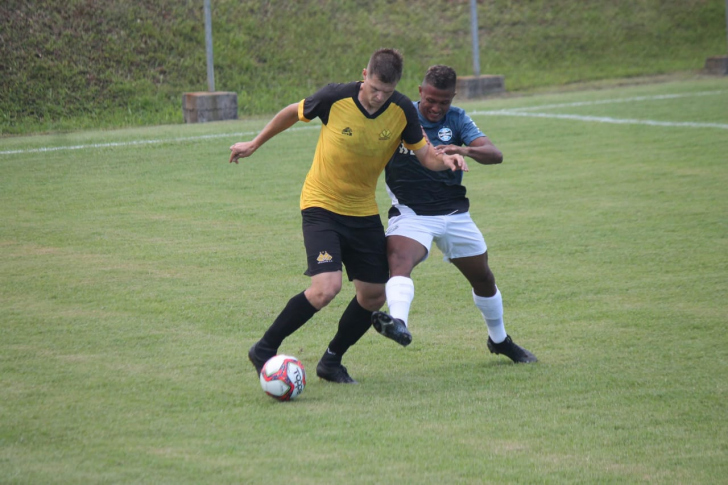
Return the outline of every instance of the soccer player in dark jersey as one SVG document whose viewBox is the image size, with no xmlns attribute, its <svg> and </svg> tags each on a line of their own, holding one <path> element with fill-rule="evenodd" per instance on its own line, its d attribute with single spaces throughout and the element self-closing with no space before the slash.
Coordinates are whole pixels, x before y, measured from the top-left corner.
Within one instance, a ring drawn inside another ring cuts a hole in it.
<svg viewBox="0 0 728 485">
<path fill-rule="evenodd" d="M 489 334 L 487 346 L 492 353 L 505 355 L 518 364 L 538 361 L 532 353 L 515 344 L 507 334 L 504 326 L 502 298 L 488 263 L 487 247 L 482 234 L 471 218 L 461 171 L 431 171 L 419 164 L 412 164 L 412 151 L 403 144 L 389 162 L 385 171 L 386 186 L 393 203 L 389 211 L 389 221 L 386 233 L 391 276 L 385 287 L 389 313 L 375 312 L 372 317 L 375 328 L 391 328 L 389 333 L 381 332 L 403 345 L 411 343 L 411 336 L 406 328 L 410 308 L 415 292 L 411 274 L 415 266 L 426 259 L 433 240 L 442 251 L 446 260 L 454 264 L 470 283 L 474 302 L 485 320 Z M 419 89 L 420 99 L 416 104 L 419 118 L 428 138 L 438 153 L 467 156 L 481 164 L 500 164 L 503 159 L 502 153 L 479 129 L 463 109 L 450 106 L 456 93 L 456 73 L 451 67 L 437 65 L 429 68 Z"/>
<path fill-rule="evenodd" d="M 373 312 L 380 309 L 385 301 L 385 285 L 389 276 L 386 253 L 386 241 L 375 198 L 376 183 L 386 164 L 401 144 L 414 153 L 413 163 L 423 164 L 432 170 L 468 170 L 462 155 L 437 152 L 425 139 L 413 102 L 395 90 L 402 73 L 403 59 L 398 50 L 380 49 L 373 54 L 363 72 L 363 81 L 329 85 L 301 101 L 283 108 L 252 141 L 236 143 L 231 148 L 230 163 L 251 155 L 266 141 L 300 121 L 309 122 L 318 116 L 322 125 L 312 165 L 305 180 L 300 201 L 303 234 L 308 264 L 309 288 L 291 299 L 260 340 L 250 348 L 248 356 L 258 372 L 269 358 L 275 355 L 283 341 L 334 299 L 342 287 L 342 268 L 346 268 L 348 279 L 353 282 L 356 294 L 340 318 L 338 330 L 316 368 L 317 375 L 326 380 L 339 383 L 355 383 L 341 363 L 343 354 L 369 329 Z"/>
</svg>

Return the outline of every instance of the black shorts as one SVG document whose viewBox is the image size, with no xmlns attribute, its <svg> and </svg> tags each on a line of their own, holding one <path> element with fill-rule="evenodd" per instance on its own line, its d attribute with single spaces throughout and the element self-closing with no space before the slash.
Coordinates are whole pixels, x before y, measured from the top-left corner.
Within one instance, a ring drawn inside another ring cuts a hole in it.
<svg viewBox="0 0 728 485">
<path fill-rule="evenodd" d="M 379 215 L 361 217 L 340 215 L 321 208 L 307 208 L 302 211 L 302 225 L 304 242 L 307 254 L 308 269 L 304 274 L 311 276 L 322 273 L 338 271 L 345 267 L 349 281 L 357 280 L 369 283 L 387 283 L 389 272 L 386 253 L 386 240 L 383 226 Z"/>
</svg>

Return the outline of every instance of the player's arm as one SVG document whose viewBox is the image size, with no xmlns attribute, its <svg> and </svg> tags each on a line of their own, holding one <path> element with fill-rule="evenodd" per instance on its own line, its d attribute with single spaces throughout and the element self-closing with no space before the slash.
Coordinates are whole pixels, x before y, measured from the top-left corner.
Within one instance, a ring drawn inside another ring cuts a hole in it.
<svg viewBox="0 0 728 485">
<path fill-rule="evenodd" d="M 450 155 L 457 154 L 469 157 L 482 164 L 500 164 L 503 160 L 503 153 L 486 137 L 482 136 L 473 140 L 468 146 L 442 145 L 435 147 L 436 152 Z"/>
<path fill-rule="evenodd" d="M 450 169 L 454 171 L 461 170 L 467 172 L 468 168 L 467 164 L 461 154 L 447 154 L 443 152 L 439 153 L 435 150 L 429 142 L 422 147 L 413 152 L 422 165 L 430 170 L 439 171 Z"/>
<path fill-rule="evenodd" d="M 299 120 L 298 113 L 298 107 L 299 103 L 294 103 L 287 106 L 277 113 L 274 117 L 252 141 L 236 143 L 230 147 L 231 152 L 230 163 L 238 163 L 238 159 L 251 156 L 257 149 L 274 136 L 284 131 L 294 125 Z"/>
</svg>

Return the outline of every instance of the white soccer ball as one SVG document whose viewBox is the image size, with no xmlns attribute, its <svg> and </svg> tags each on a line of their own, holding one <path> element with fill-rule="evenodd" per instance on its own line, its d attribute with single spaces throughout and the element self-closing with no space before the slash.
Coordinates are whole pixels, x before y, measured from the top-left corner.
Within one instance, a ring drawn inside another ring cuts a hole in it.
<svg viewBox="0 0 728 485">
<path fill-rule="evenodd" d="M 301 362 L 295 357 L 282 354 L 273 357 L 266 362 L 263 367 L 260 374 L 260 381 L 262 389 L 270 396 L 281 401 L 287 401 L 295 398 L 301 394 L 305 387 L 306 383 L 306 377 L 304 368 Z"/>
</svg>

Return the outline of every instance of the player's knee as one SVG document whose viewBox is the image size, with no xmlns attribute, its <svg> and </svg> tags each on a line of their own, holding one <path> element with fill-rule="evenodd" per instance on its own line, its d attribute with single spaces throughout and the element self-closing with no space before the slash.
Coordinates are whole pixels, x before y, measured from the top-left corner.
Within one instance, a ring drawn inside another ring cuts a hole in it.
<svg viewBox="0 0 728 485">
<path fill-rule="evenodd" d="M 365 303 L 362 307 L 370 311 L 376 311 L 382 308 L 386 301 L 386 295 L 383 291 L 380 295 L 373 295 L 366 298 Z"/>
<path fill-rule="evenodd" d="M 471 279 L 471 283 L 474 290 L 477 295 L 488 297 L 496 295 L 497 289 L 495 278 L 492 272 L 488 270 L 481 275 L 477 278 Z"/>
<path fill-rule="evenodd" d="M 416 263 L 412 259 L 410 255 L 398 252 L 393 252 L 388 255 L 388 260 L 391 276 L 405 276 L 409 277 Z"/>
<path fill-rule="evenodd" d="M 360 305 L 365 309 L 369 311 L 377 311 L 383 307 L 386 301 L 386 294 L 384 290 L 384 286 L 383 284 L 380 292 L 379 288 L 366 291 L 361 291 L 357 293 L 357 299 Z"/>
<path fill-rule="evenodd" d="M 320 298 L 324 305 L 326 305 L 329 303 L 337 296 L 341 289 L 341 286 L 332 286 L 322 289 L 320 292 Z"/>
<path fill-rule="evenodd" d="M 314 285 L 309 288 L 306 295 L 313 306 L 320 309 L 327 305 L 337 296 L 341 289 L 341 283 L 329 282 L 330 283 Z"/>
</svg>

